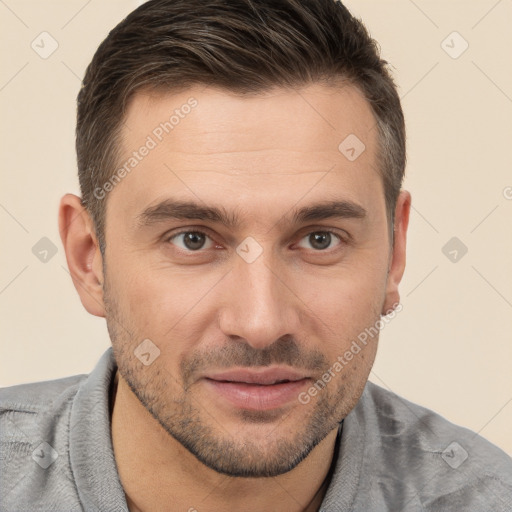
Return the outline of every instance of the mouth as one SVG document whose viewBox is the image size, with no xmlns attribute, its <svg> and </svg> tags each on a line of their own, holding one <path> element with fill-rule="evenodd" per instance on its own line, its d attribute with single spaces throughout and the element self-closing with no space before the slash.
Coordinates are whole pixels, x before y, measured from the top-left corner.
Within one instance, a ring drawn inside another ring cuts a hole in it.
<svg viewBox="0 0 512 512">
<path fill-rule="evenodd" d="M 226 402 L 238 409 L 265 411 L 275 409 L 286 405 L 293 401 L 297 401 L 297 397 L 301 390 L 310 380 L 309 375 L 287 368 L 268 368 L 261 370 L 240 369 L 206 375 L 203 379 L 214 397 Z"/>
</svg>

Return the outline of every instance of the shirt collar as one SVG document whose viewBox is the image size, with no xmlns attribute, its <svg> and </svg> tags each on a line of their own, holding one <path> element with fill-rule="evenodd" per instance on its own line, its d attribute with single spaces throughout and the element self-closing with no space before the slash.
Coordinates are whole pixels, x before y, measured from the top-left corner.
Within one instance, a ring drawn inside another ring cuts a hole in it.
<svg viewBox="0 0 512 512">
<path fill-rule="evenodd" d="M 116 367 L 111 346 L 100 359 L 96 366 L 79 388 L 73 402 L 70 418 L 70 431 L 69 435 L 71 468 L 77 487 L 77 491 L 84 510 L 91 511 L 128 511 L 123 488 L 120 482 L 114 455 L 111 433 L 109 396 L 110 387 Z"/>
</svg>

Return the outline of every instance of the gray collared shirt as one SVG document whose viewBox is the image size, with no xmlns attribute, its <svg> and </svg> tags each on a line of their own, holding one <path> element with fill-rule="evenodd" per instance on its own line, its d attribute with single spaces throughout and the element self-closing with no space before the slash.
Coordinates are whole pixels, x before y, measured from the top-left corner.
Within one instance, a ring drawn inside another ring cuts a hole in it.
<svg viewBox="0 0 512 512">
<path fill-rule="evenodd" d="M 454 425 L 436 413 L 408 401 L 368 381 L 357 405 L 344 420 L 341 442 L 335 456 L 335 469 L 320 510 L 324 512 L 437 511 L 512 512 L 512 459 L 501 450 L 468 429 Z M 119 478 L 112 446 L 110 423 L 110 391 L 116 368 L 112 348 L 108 348 L 90 375 L 79 375 L 56 380 L 19 385 L 0 389 L 0 512 L 63 511 L 129 512 Z"/>
</svg>

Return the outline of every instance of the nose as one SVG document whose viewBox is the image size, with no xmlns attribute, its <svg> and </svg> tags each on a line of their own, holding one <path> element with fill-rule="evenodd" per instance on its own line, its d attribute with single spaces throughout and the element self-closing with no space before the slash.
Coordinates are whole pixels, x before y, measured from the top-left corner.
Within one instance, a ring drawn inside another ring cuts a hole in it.
<svg viewBox="0 0 512 512">
<path fill-rule="evenodd" d="M 232 270 L 224 281 L 223 299 L 221 303 L 219 318 L 220 328 L 225 335 L 234 338 L 241 338 L 254 348 L 263 349 L 271 345 L 285 335 L 299 336 L 299 320 L 300 316 L 299 310 L 301 302 L 293 292 L 293 284 L 288 276 L 267 258 L 264 253 L 250 264 L 240 258 L 236 261 Z"/>
</svg>

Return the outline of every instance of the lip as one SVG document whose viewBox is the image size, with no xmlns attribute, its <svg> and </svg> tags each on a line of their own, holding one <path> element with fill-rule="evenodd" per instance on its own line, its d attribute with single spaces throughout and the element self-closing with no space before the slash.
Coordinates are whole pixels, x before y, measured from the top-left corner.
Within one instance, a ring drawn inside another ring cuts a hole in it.
<svg viewBox="0 0 512 512">
<path fill-rule="evenodd" d="M 303 373 L 287 368 L 266 368 L 262 370 L 234 369 L 229 371 L 206 375 L 203 380 L 213 393 L 238 408 L 248 410 L 257 410 L 261 411 L 275 409 L 283 406 L 296 399 L 301 390 L 311 378 Z"/>
<path fill-rule="evenodd" d="M 296 381 L 309 377 L 306 374 L 286 367 L 272 367 L 274 368 L 252 369 L 242 368 L 229 370 L 229 371 L 208 374 L 204 377 L 216 381 L 241 382 L 241 383 L 267 385 L 274 384 L 280 381 Z"/>
</svg>

